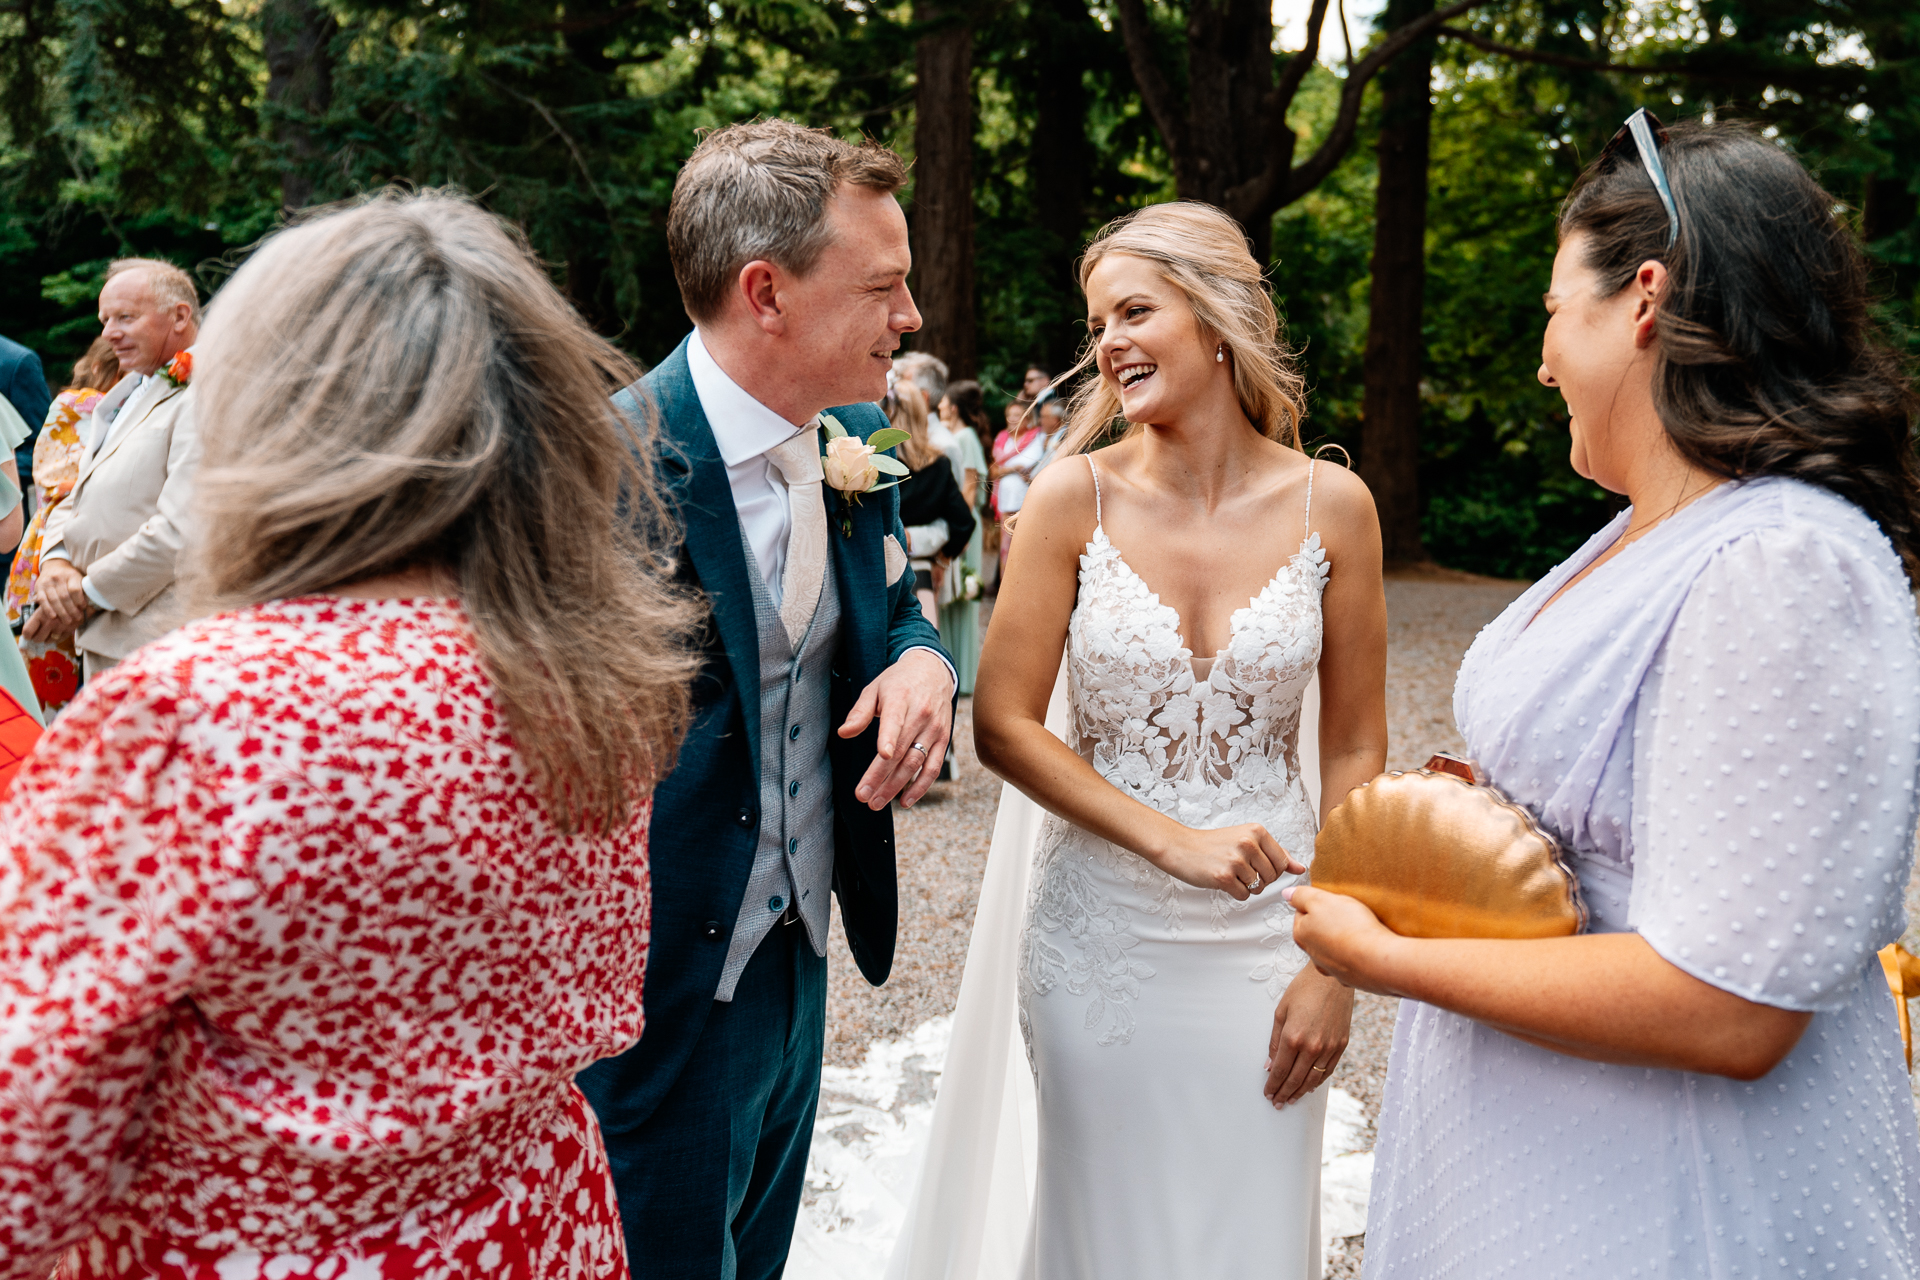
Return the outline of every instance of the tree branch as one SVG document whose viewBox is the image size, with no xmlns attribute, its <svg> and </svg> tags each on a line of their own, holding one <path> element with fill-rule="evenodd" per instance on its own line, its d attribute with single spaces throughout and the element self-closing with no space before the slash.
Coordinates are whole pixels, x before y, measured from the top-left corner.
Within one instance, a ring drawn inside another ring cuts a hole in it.
<svg viewBox="0 0 1920 1280">
<path fill-rule="evenodd" d="M 1284 111 L 1291 102 L 1315 61 L 1328 0 L 1314 0 L 1308 17 L 1305 42 L 1302 48 L 1289 58 L 1269 99 L 1269 110 L 1279 110 L 1284 127 Z"/>
<path fill-rule="evenodd" d="M 1331 173 L 1352 145 L 1366 86 L 1392 59 L 1416 42 L 1433 34 L 1442 24 L 1491 0 L 1457 0 L 1393 31 L 1381 45 L 1352 67 L 1343 86 L 1339 108 L 1330 134 L 1307 160 L 1283 174 L 1274 165 L 1255 179 L 1257 199 L 1248 202 L 1252 208 L 1263 211 L 1283 206 L 1314 188 Z M 1289 129 L 1283 115 L 1273 126 L 1280 129 Z"/>
<path fill-rule="evenodd" d="M 1458 40 L 1484 51 L 1516 60 L 1577 70 L 1620 72 L 1640 74 L 1655 73 L 1657 68 L 1614 63 L 1607 61 L 1582 58 L 1498 43 L 1473 31 L 1442 25 L 1436 34 Z"/>
<path fill-rule="evenodd" d="M 1189 165 L 1192 152 L 1186 123 L 1155 53 L 1151 25 L 1143 0 L 1116 0 L 1116 9 L 1131 70 L 1145 106 L 1161 133 L 1176 164 L 1176 187 L 1182 186 L 1180 170 Z M 1323 8 L 1325 0 L 1315 0 Z"/>
</svg>

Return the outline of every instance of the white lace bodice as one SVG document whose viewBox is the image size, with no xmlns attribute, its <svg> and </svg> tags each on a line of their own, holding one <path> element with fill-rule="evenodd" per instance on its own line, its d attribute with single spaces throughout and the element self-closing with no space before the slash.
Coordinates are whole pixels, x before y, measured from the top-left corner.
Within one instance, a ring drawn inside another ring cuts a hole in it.
<svg viewBox="0 0 1920 1280">
<path fill-rule="evenodd" d="M 1317 822 L 1300 775 L 1297 745 L 1301 702 L 1317 666 L 1324 635 L 1320 601 L 1330 571 L 1318 535 L 1311 532 L 1311 468 L 1303 543 L 1258 594 L 1231 616 L 1227 645 L 1201 664 L 1182 642 L 1178 612 L 1157 598 L 1108 538 L 1101 515 L 1097 466 L 1089 456 L 1096 493 L 1096 528 L 1080 559 L 1077 600 L 1069 621 L 1066 656 L 1073 744 L 1103 777 L 1138 800 L 1192 828 L 1261 823 L 1290 853 L 1309 861 Z M 1239 971 L 1275 1001 L 1306 959 L 1291 942 L 1291 910 L 1276 891 L 1240 902 L 1225 892 L 1186 886 L 1146 860 L 1049 814 L 1036 843 L 1021 970 L 1022 1027 L 1029 1028 L 1025 1008 L 1063 983 L 1069 995 L 1088 999 L 1084 1022 L 1103 1045 L 1127 1043 L 1134 1033 L 1133 1003 L 1161 967 L 1143 958 L 1142 943 L 1205 939 L 1224 949 L 1214 962 Z"/>
<path fill-rule="evenodd" d="M 1079 749 L 1101 775 L 1143 802 L 1189 826 L 1211 827 L 1270 819 L 1276 808 L 1291 808 L 1300 787 L 1297 737 L 1301 700 L 1318 664 L 1323 634 L 1321 599 L 1329 569 L 1318 535 L 1311 532 L 1258 596 L 1231 616 L 1228 644 L 1203 665 L 1181 642 L 1179 614 L 1153 593 L 1108 538 L 1099 517 L 1098 473 L 1095 467 L 1097 528 L 1080 560 L 1078 601 L 1069 621 L 1067 655 L 1073 723 Z M 1307 506 L 1310 531 L 1311 470 Z"/>
</svg>

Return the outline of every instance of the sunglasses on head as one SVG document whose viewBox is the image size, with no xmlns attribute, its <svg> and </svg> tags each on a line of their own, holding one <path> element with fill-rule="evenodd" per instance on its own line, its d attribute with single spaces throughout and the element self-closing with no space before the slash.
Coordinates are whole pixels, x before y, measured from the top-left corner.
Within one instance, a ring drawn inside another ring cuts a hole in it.
<svg viewBox="0 0 1920 1280">
<path fill-rule="evenodd" d="M 1677 210 L 1665 169 L 1660 157 L 1658 142 L 1666 140 L 1666 131 L 1657 119 L 1643 108 L 1635 111 L 1615 134 L 1601 153 L 1602 159 L 1615 151 L 1626 138 L 1631 137 L 1640 160 L 1650 177 L 1669 218 L 1669 232 L 1667 247 L 1671 248 L 1677 238 L 1678 228 Z"/>
</svg>

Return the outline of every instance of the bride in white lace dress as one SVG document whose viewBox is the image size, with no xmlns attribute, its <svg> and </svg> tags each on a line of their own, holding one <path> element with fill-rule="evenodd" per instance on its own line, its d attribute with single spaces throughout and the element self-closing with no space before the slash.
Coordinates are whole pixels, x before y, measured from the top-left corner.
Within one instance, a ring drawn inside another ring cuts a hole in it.
<svg viewBox="0 0 1920 1280">
<path fill-rule="evenodd" d="M 1037 1173 L 1021 1272 L 1047 1280 L 1319 1276 L 1318 1179 L 1326 1081 L 1346 1044 L 1352 992 L 1309 968 L 1291 940 L 1291 913 L 1277 894 L 1309 861 L 1318 820 L 1301 779 L 1298 743 L 1302 697 L 1317 672 L 1322 696 L 1319 741 L 1324 796 L 1336 799 L 1383 767 L 1385 623 L 1378 528 L 1366 487 L 1340 466 L 1315 466 L 1296 446 L 1301 386 L 1277 338 L 1277 318 L 1238 226 L 1214 208 L 1184 204 L 1150 207 L 1107 229 L 1082 264 L 1096 374 L 1075 398 L 1068 446 L 1031 489 L 983 654 L 974 716 L 981 759 L 1047 810 L 1034 849 L 1015 967 L 1020 1031 L 1038 1090 Z M 1072 720 L 1064 742 L 1043 725 L 1063 645 Z M 906 1268 L 898 1251 L 894 1275 L 993 1274 L 953 1263 L 956 1246 Z M 923 1228 L 940 1175 L 938 1133 L 915 1211 Z M 1071 458 L 1121 415 L 1132 425 L 1120 444 Z M 984 959 L 978 930 L 967 979 Z M 965 1056 L 961 1013 L 953 1053 Z"/>
</svg>

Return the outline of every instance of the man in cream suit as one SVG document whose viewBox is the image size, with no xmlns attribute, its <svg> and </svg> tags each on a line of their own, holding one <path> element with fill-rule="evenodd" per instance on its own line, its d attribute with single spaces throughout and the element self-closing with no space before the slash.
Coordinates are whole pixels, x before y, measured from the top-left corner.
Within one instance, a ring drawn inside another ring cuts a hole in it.
<svg viewBox="0 0 1920 1280">
<path fill-rule="evenodd" d="M 184 540 L 186 510 L 197 452 L 189 371 L 174 359 L 193 345 L 199 321 L 199 298 L 190 277 L 172 264 L 145 258 L 112 262 L 99 300 L 102 328 L 127 374 L 93 411 L 88 449 L 74 492 L 50 514 L 44 534 L 41 569 L 31 596 L 38 608 L 22 633 L 31 640 L 76 632 L 86 677 L 91 679 L 176 624 L 175 562 Z"/>
</svg>

